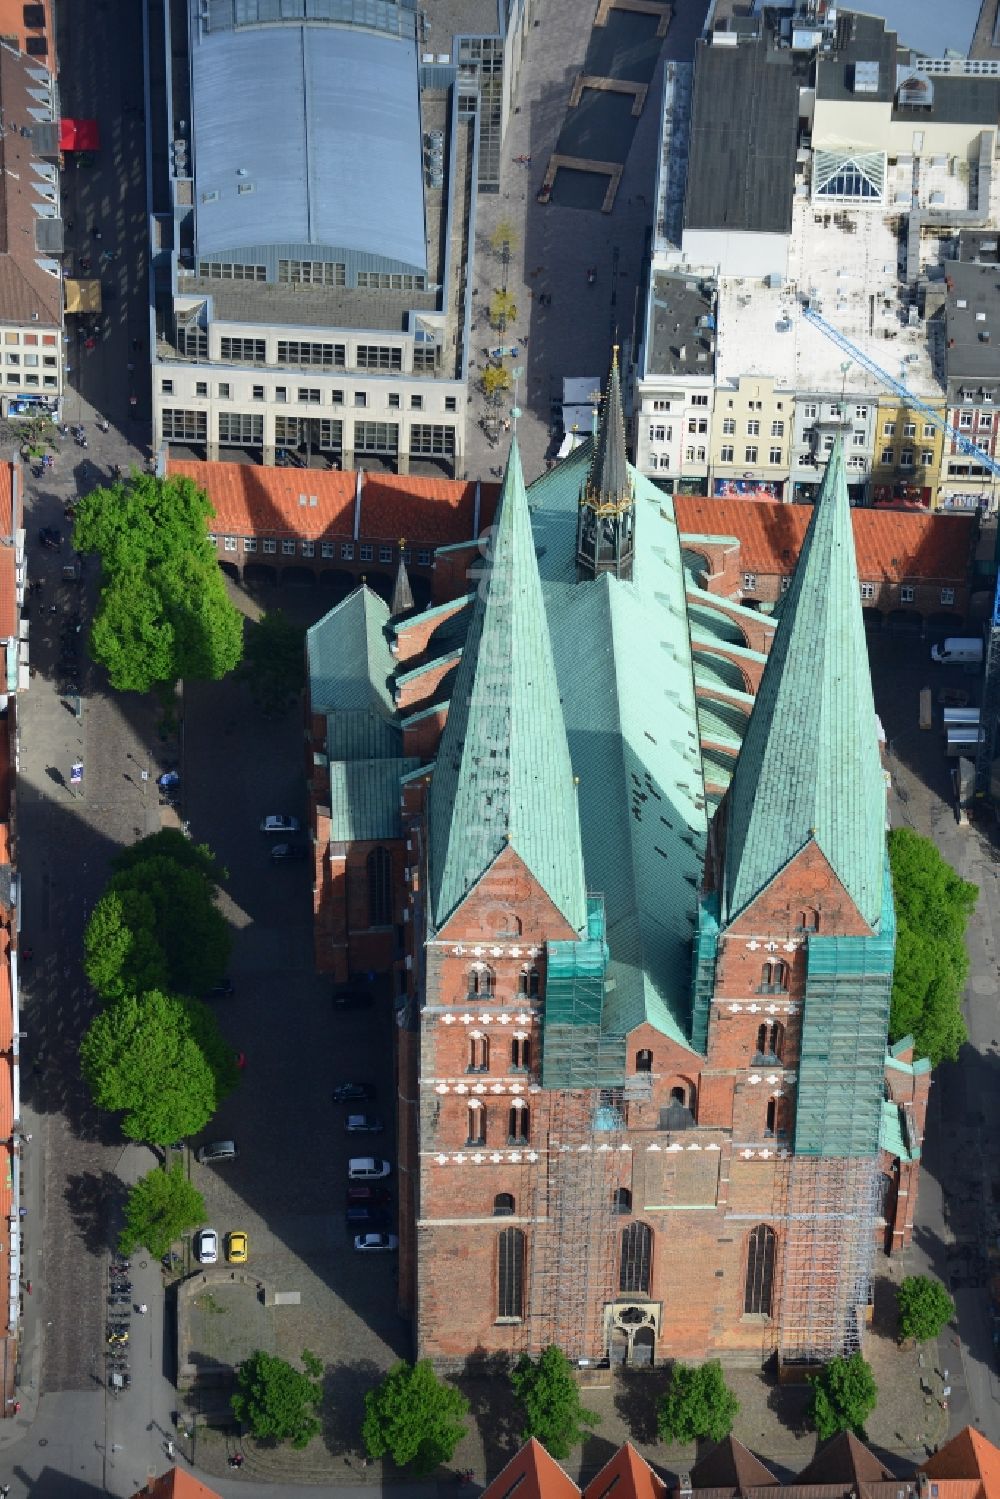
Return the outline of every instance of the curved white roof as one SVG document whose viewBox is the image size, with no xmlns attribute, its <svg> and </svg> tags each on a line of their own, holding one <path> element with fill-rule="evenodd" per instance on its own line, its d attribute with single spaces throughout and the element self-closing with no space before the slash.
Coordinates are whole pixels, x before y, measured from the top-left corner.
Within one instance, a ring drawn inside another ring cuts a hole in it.
<svg viewBox="0 0 1000 1499">
<path fill-rule="evenodd" d="M 194 150 L 198 254 L 207 255 L 256 246 L 310 246 L 355 250 L 426 270 L 422 159 L 416 47 L 414 41 L 346 26 L 288 24 L 204 33 L 194 45 L 192 67 Z"/>
</svg>

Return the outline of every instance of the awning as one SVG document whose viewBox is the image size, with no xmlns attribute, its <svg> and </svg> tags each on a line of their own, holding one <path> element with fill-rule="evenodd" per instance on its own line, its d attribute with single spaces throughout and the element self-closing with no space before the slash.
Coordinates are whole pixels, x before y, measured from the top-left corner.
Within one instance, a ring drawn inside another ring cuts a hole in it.
<svg viewBox="0 0 1000 1499">
<path fill-rule="evenodd" d="M 68 278 L 64 281 L 65 297 L 65 310 L 67 314 L 88 313 L 96 313 L 101 311 L 101 281 L 93 279 L 84 280 Z"/>
<path fill-rule="evenodd" d="M 60 123 L 59 140 L 60 148 L 63 152 L 84 151 L 97 151 L 100 144 L 98 122 L 94 119 L 81 119 L 61 118 Z"/>
</svg>

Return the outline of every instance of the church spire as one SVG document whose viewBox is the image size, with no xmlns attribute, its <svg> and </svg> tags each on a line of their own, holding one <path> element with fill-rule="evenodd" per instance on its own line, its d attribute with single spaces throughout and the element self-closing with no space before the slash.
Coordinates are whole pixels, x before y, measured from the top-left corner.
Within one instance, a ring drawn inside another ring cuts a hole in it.
<svg viewBox="0 0 1000 1499">
<path fill-rule="evenodd" d="M 634 536 L 634 497 L 632 475 L 628 464 L 618 362 L 618 349 L 615 345 L 612 364 L 597 431 L 594 437 L 591 463 L 580 498 L 577 537 L 577 573 L 580 580 L 593 578 L 604 572 L 611 572 L 618 578 L 631 579 Z"/>
<path fill-rule="evenodd" d="M 434 924 L 439 929 L 507 847 L 515 852 L 574 930 L 585 926 L 585 887 L 576 793 L 516 436 L 512 443 L 487 558 L 479 582 L 462 656 L 457 671 L 430 787 L 430 891 Z"/>
<path fill-rule="evenodd" d="M 879 750 L 842 443 L 839 436 L 829 461 L 765 667 L 728 795 L 723 910 L 724 921 L 732 921 L 800 851 L 814 841 L 865 921 L 876 930 L 882 905 L 885 846 L 885 785 Z"/>
<path fill-rule="evenodd" d="M 390 606 L 390 617 L 395 620 L 414 608 L 414 601 L 405 563 L 405 551 L 406 543 L 405 538 L 400 538 L 399 545 L 399 561 Z"/>
</svg>

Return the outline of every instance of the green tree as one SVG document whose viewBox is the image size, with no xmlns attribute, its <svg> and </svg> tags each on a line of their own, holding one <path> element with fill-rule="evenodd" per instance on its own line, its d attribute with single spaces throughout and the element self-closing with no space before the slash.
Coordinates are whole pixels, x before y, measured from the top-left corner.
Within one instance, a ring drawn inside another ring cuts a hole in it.
<svg viewBox="0 0 1000 1499">
<path fill-rule="evenodd" d="M 106 668 L 115 689 L 144 692 L 185 679 L 216 680 L 236 667 L 242 656 L 243 618 L 229 600 L 208 534 L 212 508 L 207 496 L 185 477 L 165 479 L 134 471 L 128 478 L 92 491 L 78 504 L 73 543 L 79 552 L 99 554 L 102 566 L 101 596 L 90 637 L 91 655 Z"/>
<path fill-rule="evenodd" d="M 955 1060 L 967 1034 L 961 1011 L 961 998 L 968 970 L 964 930 L 977 901 L 978 887 L 961 879 L 942 857 L 932 841 L 905 827 L 889 833 L 889 851 L 897 918 L 897 939 L 889 1031 L 893 1040 L 912 1034 L 917 1056 L 928 1057 L 935 1067 L 941 1060 Z"/>
<path fill-rule="evenodd" d="M 511 376 L 509 371 L 502 365 L 491 363 L 484 368 L 480 381 L 483 392 L 487 397 L 492 398 L 511 388 Z"/>
<path fill-rule="evenodd" d="M 600 1416 L 583 1406 L 570 1361 L 556 1345 L 548 1345 L 536 1360 L 525 1354 L 518 1359 L 510 1375 L 511 1383 L 524 1415 L 524 1426 L 520 1440 L 526 1441 L 533 1437 L 543 1444 L 554 1458 L 563 1459 L 569 1456 L 572 1447 L 583 1441 L 589 1429 L 599 1424 Z"/>
<path fill-rule="evenodd" d="M 248 634 L 243 672 L 255 703 L 269 718 L 279 716 L 297 701 L 303 689 L 305 678 L 304 631 L 289 620 L 280 609 L 263 613 L 258 623 L 251 626 Z"/>
<path fill-rule="evenodd" d="M 490 245 L 493 250 L 506 265 L 520 241 L 520 236 L 512 221 L 503 219 L 496 227 L 490 238 Z"/>
<path fill-rule="evenodd" d="M 259 1349 L 240 1365 L 237 1377 L 237 1388 L 231 1399 L 231 1407 L 238 1421 L 248 1428 L 256 1439 L 270 1442 L 289 1441 L 294 1448 L 302 1449 L 321 1431 L 321 1425 L 316 1413 L 322 1402 L 323 1363 L 306 1349 L 302 1351 L 301 1360 L 306 1372 L 302 1372 L 286 1361 Z"/>
<path fill-rule="evenodd" d="M 167 857 L 183 868 L 198 870 L 213 886 L 228 876 L 226 871 L 207 844 L 196 844 L 175 828 L 164 828 L 123 849 L 112 859 L 112 868 L 117 872 L 127 871 L 151 857 Z"/>
<path fill-rule="evenodd" d="M 859 1351 L 848 1358 L 836 1357 L 809 1379 L 813 1389 L 809 1415 L 822 1441 L 846 1429 L 862 1437 L 865 1422 L 877 1403 L 878 1391 L 871 1368 Z"/>
<path fill-rule="evenodd" d="M 506 329 L 507 325 L 515 320 L 517 315 L 517 308 L 513 298 L 506 290 L 496 290 L 493 295 L 490 302 L 489 313 L 491 324 L 497 329 L 502 332 Z"/>
<path fill-rule="evenodd" d="M 412 1465 L 416 1476 L 426 1476 L 437 1466 L 450 1460 L 465 1431 L 464 1418 L 468 1413 L 469 1403 L 459 1391 L 439 1380 L 429 1360 L 422 1360 L 413 1365 L 402 1361 L 392 1368 L 378 1386 L 366 1394 L 362 1435 L 369 1457 L 380 1458 L 388 1452 L 398 1466 Z"/>
<path fill-rule="evenodd" d="M 183 1233 L 204 1221 L 206 1213 L 203 1197 L 186 1177 L 181 1162 L 177 1160 L 169 1170 L 157 1168 L 140 1178 L 130 1189 L 125 1207 L 125 1224 L 119 1237 L 119 1250 L 128 1256 L 143 1244 L 156 1259 L 165 1256 L 173 1244 Z"/>
<path fill-rule="evenodd" d="M 104 998 L 112 999 L 157 988 L 190 995 L 205 994 L 224 975 L 232 945 L 231 932 L 216 903 L 216 878 L 225 873 L 206 846 L 193 845 L 175 830 L 165 830 L 138 843 L 117 858 L 112 879 L 93 910 L 84 933 L 84 966 L 91 983 Z"/>
<path fill-rule="evenodd" d="M 657 1426 L 660 1439 L 668 1443 L 688 1443 L 705 1437 L 719 1442 L 729 1433 L 740 1408 L 739 1403 L 725 1383 L 720 1361 L 713 1360 L 701 1365 L 673 1364 L 669 1384 L 657 1408 Z"/>
<path fill-rule="evenodd" d="M 900 1338 L 922 1342 L 935 1338 L 956 1312 L 954 1301 L 939 1281 L 927 1276 L 909 1276 L 902 1280 L 897 1290 L 897 1302 Z"/>
<path fill-rule="evenodd" d="M 123 1111 L 122 1132 L 130 1139 L 163 1145 L 199 1132 L 212 1117 L 223 1098 L 235 1088 L 239 1075 L 232 1049 L 224 1042 L 213 1014 L 202 1002 L 153 990 L 138 996 L 124 995 L 94 1018 L 80 1046 L 82 1069 L 97 1107 L 110 1111 Z"/>
</svg>

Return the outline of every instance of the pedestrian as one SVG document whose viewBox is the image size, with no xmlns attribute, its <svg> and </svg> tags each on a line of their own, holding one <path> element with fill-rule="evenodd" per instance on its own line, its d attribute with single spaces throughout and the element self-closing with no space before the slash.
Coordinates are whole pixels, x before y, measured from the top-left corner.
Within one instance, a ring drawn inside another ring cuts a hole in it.
<svg viewBox="0 0 1000 1499">
<path fill-rule="evenodd" d="M 30 1279 L 26 1283 L 26 1290 L 28 1295 L 32 1295 L 32 1283 Z"/>
</svg>

